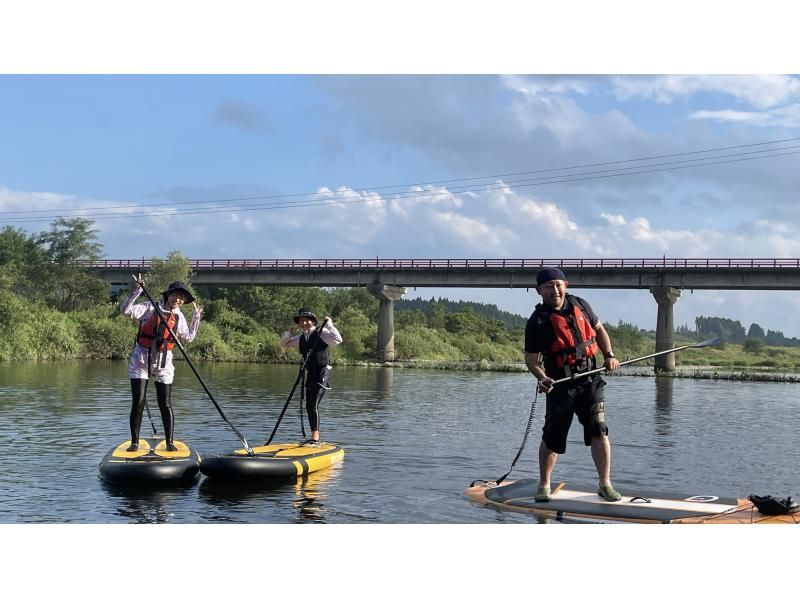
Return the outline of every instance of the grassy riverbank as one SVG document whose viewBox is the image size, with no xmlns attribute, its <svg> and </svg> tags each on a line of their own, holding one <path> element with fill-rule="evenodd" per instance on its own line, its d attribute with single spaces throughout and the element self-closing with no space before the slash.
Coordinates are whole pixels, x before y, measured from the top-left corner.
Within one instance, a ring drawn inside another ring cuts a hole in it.
<svg viewBox="0 0 800 598">
<path fill-rule="evenodd" d="M 371 355 L 377 328 L 368 304 L 374 300 L 362 289 L 328 291 L 314 289 L 318 300 L 334 294 L 342 308 L 318 309 L 318 313 L 333 313 L 336 323 L 347 342 L 331 351 L 336 365 L 455 370 L 525 372 L 522 357 L 523 330 L 519 328 L 508 330 L 501 322 L 481 319 L 470 311 L 453 314 L 406 311 L 398 313 L 395 343 L 398 360 L 391 363 L 380 362 Z M 6 291 L 0 291 L 0 319 L 4 324 L 4 332 L 0 337 L 0 360 L 129 359 L 136 331 L 136 323 L 120 315 L 114 303 L 88 310 L 63 312 L 35 303 L 29 303 Z M 199 361 L 298 363 L 297 351 L 283 351 L 278 342 L 287 317 L 275 318 L 271 328 L 218 299 L 210 301 L 196 340 L 186 346 L 190 358 Z M 754 347 L 729 343 L 700 349 L 688 349 L 676 353 L 677 377 L 741 380 L 799 381 L 800 347 Z M 622 361 L 655 352 L 655 344 L 650 335 L 628 324 L 606 325 L 614 342 L 615 352 Z M 623 375 L 653 375 L 653 361 L 646 361 L 619 371 Z M 694 344 L 696 339 L 676 338 L 676 346 Z"/>
<path fill-rule="evenodd" d="M 0 231 L 0 360 L 129 359 L 138 323 L 120 315 L 117 306 L 125 295 L 109 298 L 107 285 L 98 277 L 75 266 L 76 259 L 98 260 L 102 252 L 91 220 L 58 218 L 48 232 L 31 235 L 7 226 Z M 335 364 L 378 365 L 375 356 L 379 302 L 364 288 L 329 289 L 310 287 L 234 287 L 204 287 L 196 295 L 205 313 L 196 339 L 185 347 L 192 360 L 277 363 L 298 361 L 297 350 L 283 351 L 278 341 L 300 306 L 311 308 L 320 317 L 331 316 L 345 341 L 331 351 Z M 525 317 L 500 311 L 494 305 L 466 304 L 431 299 L 402 303 L 395 312 L 395 361 L 388 366 L 464 370 L 524 371 L 522 353 Z M 753 325 L 746 335 L 740 323 L 718 318 L 698 318 L 698 330 L 704 335 L 743 341 L 702 349 L 677 352 L 677 365 L 706 368 L 715 373 L 723 369 L 740 372 L 798 372 L 800 342 Z M 617 355 L 622 361 L 655 352 L 653 333 L 619 321 L 617 325 L 605 323 Z M 173 251 L 163 260 L 153 257 L 145 280 L 155 296 L 173 280 L 192 281 L 188 259 Z M 699 333 L 687 333 L 676 338 L 676 345 L 697 343 Z M 184 314 L 191 318 L 191 306 L 184 306 Z"/>
</svg>

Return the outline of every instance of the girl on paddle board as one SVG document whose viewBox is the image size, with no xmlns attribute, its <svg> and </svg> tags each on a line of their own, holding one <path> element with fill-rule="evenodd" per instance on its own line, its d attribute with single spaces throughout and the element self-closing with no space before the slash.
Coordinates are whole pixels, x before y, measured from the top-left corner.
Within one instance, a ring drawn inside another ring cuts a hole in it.
<svg viewBox="0 0 800 598">
<path fill-rule="evenodd" d="M 162 294 L 162 299 L 158 301 L 159 316 L 154 305 L 149 301 L 135 304 L 142 292 L 143 280 L 140 273 L 131 284 L 130 293 L 120 306 L 120 313 L 140 322 L 128 370 L 132 393 L 130 420 L 131 443 L 128 451 L 138 451 L 139 435 L 144 410 L 147 385 L 151 375 L 155 378 L 156 394 L 165 434 L 166 450 L 172 451 L 176 450 L 173 440 L 174 419 L 171 403 L 171 390 L 174 377 L 173 350 L 174 342 L 167 328 L 168 326 L 180 341 L 191 342 L 196 336 L 202 312 L 188 286 L 180 281 L 173 282 Z M 190 302 L 193 307 L 192 319 L 189 325 L 180 309 L 182 305 Z"/>
<path fill-rule="evenodd" d="M 304 368 L 306 372 L 305 390 L 306 406 L 311 432 L 311 438 L 302 444 L 309 446 L 320 446 L 319 415 L 318 407 L 326 391 L 330 389 L 331 367 L 328 347 L 338 345 L 343 341 L 341 335 L 334 325 L 330 317 L 326 317 L 321 328 L 317 328 L 317 317 L 308 307 L 299 309 L 293 320 L 300 328 L 300 332 L 292 325 L 279 340 L 283 348 L 297 347 L 305 361 Z"/>
</svg>

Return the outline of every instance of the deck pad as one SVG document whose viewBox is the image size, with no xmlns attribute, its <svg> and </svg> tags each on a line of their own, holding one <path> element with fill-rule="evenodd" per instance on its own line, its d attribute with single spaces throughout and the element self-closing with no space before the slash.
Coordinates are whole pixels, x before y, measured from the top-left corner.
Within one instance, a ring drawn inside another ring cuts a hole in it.
<svg viewBox="0 0 800 598">
<path fill-rule="evenodd" d="M 139 443 L 139 449 L 136 451 L 127 451 L 131 444 L 132 441 L 128 440 L 122 443 L 115 448 L 112 454 L 113 457 L 118 458 L 132 459 L 142 457 L 150 453 L 151 449 L 150 444 L 144 439 L 140 439 Z"/>
<path fill-rule="evenodd" d="M 163 440 L 155 447 L 154 452 L 157 456 L 170 459 L 187 458 L 190 456 L 191 452 L 188 446 L 182 442 L 177 440 L 173 441 L 176 451 L 166 451 L 166 441 Z"/>
<path fill-rule="evenodd" d="M 255 455 L 279 458 L 306 457 L 335 448 L 335 445 L 323 442 L 317 447 L 306 446 L 296 443 L 288 443 L 251 447 Z M 245 455 L 249 453 L 244 449 L 236 449 L 233 454 L 240 455 Z"/>
<path fill-rule="evenodd" d="M 669 521 L 677 519 L 708 516 L 727 512 L 737 508 L 738 500 L 709 494 L 686 494 L 617 487 L 624 497 L 618 502 L 609 502 L 597 495 L 597 487 L 565 483 L 554 485 L 554 489 L 561 486 L 551 497 L 550 502 L 535 502 L 534 496 L 538 488 L 538 480 L 524 479 L 507 485 L 486 489 L 484 498 L 490 504 L 524 510 L 599 517 L 626 520 L 644 520 Z"/>
</svg>

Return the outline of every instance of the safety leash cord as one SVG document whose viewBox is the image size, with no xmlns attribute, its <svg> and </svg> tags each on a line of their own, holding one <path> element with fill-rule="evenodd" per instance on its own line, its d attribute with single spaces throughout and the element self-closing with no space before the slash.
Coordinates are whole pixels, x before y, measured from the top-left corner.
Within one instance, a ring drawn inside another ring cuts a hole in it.
<svg viewBox="0 0 800 598">
<path fill-rule="evenodd" d="M 512 462 L 510 469 L 502 476 L 498 479 L 492 482 L 484 480 L 473 480 L 470 485 L 471 488 L 480 483 L 481 484 L 492 486 L 496 486 L 503 482 L 512 471 L 524 450 L 531 430 L 534 422 L 537 399 L 538 399 L 538 385 L 537 383 L 535 393 L 531 408 L 531 410 L 521 445 L 515 457 Z"/>
<path fill-rule="evenodd" d="M 538 385 L 537 383 L 530 414 L 525 431 L 522 442 L 517 454 L 514 459 L 508 472 L 494 482 L 497 486 L 511 473 L 517 462 L 523 453 L 531 430 L 534 422 L 537 399 L 538 399 Z"/>
</svg>

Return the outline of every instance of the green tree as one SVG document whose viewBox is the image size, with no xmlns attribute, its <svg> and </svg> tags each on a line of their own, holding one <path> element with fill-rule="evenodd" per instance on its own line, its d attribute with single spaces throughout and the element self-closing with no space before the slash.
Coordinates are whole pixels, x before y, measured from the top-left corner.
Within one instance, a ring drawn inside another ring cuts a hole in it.
<svg viewBox="0 0 800 598">
<path fill-rule="evenodd" d="M 735 321 L 727 318 L 709 317 L 699 316 L 696 320 L 696 327 L 698 332 L 701 337 L 711 337 L 716 336 L 727 342 L 738 344 L 744 343 L 746 337 L 745 330 L 740 321 Z"/>
<path fill-rule="evenodd" d="M 102 259 L 102 246 L 97 240 L 97 231 L 93 227 L 93 221 L 82 218 L 67 219 L 60 217 L 51 225 L 50 230 L 39 234 L 36 240 L 37 245 L 42 248 L 49 264 L 41 270 L 50 274 L 41 285 L 45 300 L 50 305 L 62 311 L 73 311 L 77 309 L 103 304 L 108 301 L 108 289 L 106 283 L 100 278 L 84 269 L 78 262 L 82 260 L 92 261 Z"/>
<path fill-rule="evenodd" d="M 31 299 L 40 298 L 42 285 L 46 282 L 49 276 L 48 259 L 44 251 L 39 245 L 35 238 L 27 236 L 22 229 L 16 229 L 10 226 L 5 226 L 0 233 L 0 287 L 10 290 L 19 296 Z"/>
<path fill-rule="evenodd" d="M 428 325 L 433 329 L 443 329 L 445 326 L 445 317 L 446 311 L 444 305 L 440 302 L 432 300 L 429 312 L 428 313 Z"/>
<path fill-rule="evenodd" d="M 484 329 L 484 324 L 471 308 L 466 308 L 463 312 L 449 313 L 445 316 L 445 329 L 450 333 L 461 336 L 468 335 L 480 335 Z"/>
<path fill-rule="evenodd" d="M 354 306 L 347 306 L 340 313 L 335 323 L 343 338 L 343 343 L 339 346 L 345 358 L 362 359 L 375 352 L 377 329 L 376 322 Z"/>
<path fill-rule="evenodd" d="M 163 260 L 155 257 L 151 258 L 151 267 L 145 278 L 147 287 L 153 298 L 157 300 L 156 293 L 161 294 L 173 281 L 180 281 L 186 283 L 196 297 L 197 295 L 189 282 L 192 276 L 192 272 L 189 259 L 181 254 L 179 250 L 172 250 Z"/>
</svg>

